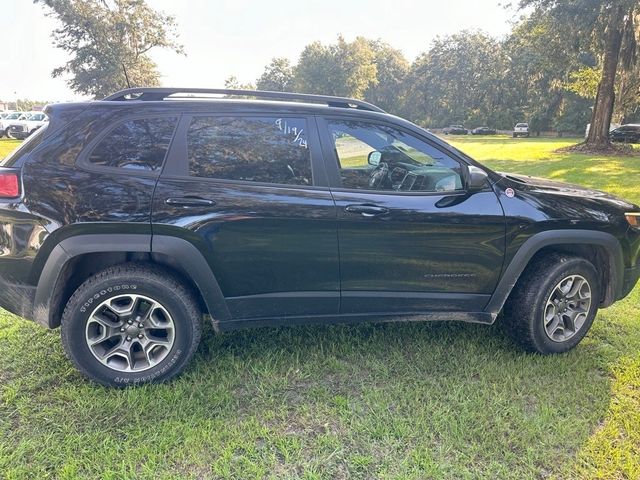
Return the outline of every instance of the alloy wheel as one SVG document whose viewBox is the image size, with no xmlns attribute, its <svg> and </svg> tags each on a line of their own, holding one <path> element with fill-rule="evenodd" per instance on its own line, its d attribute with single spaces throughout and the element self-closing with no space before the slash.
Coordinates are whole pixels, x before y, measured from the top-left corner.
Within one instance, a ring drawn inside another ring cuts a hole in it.
<svg viewBox="0 0 640 480">
<path fill-rule="evenodd" d="M 573 337 L 584 325 L 588 317 L 592 301 L 590 284 L 582 275 L 570 275 L 559 282 L 553 290 L 546 303 L 544 311 L 544 326 L 546 334 L 553 342 L 564 342 Z"/>
<path fill-rule="evenodd" d="M 90 315 L 86 325 L 85 336 L 88 347 L 95 358 L 110 369 L 121 372 L 140 372 L 152 368 L 167 357 L 175 341 L 175 324 L 167 309 L 159 302 L 149 297 L 136 294 L 124 294 L 107 299 L 98 305 Z"/>
</svg>

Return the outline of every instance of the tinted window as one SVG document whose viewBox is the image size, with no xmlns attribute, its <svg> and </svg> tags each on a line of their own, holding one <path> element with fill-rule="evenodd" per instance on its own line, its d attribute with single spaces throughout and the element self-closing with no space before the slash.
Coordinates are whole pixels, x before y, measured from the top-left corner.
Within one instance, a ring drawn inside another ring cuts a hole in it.
<svg viewBox="0 0 640 480">
<path fill-rule="evenodd" d="M 7 167 L 18 166 L 18 161 L 37 148 L 42 142 L 47 125 L 42 126 L 44 127 L 39 128 L 0 162 L 0 166 Z"/>
<path fill-rule="evenodd" d="M 142 119 L 131 120 L 123 123 L 110 132 L 94 149 L 88 158 L 90 163 L 103 166 L 153 171 L 160 170 L 170 144 L 177 119 L 176 117 L 164 117 L 160 118 Z"/>
<path fill-rule="evenodd" d="M 187 138 L 190 176 L 281 184 L 312 185 L 311 165 L 306 135 L 306 120 L 299 118 L 251 117 L 194 117 L 188 131 Z"/>
<path fill-rule="evenodd" d="M 391 127 L 350 121 L 330 121 L 329 126 L 338 159 L 343 188 L 376 190 L 432 192 L 442 192 L 462 189 L 461 167 L 459 163 L 434 147 L 417 138 Z"/>
</svg>

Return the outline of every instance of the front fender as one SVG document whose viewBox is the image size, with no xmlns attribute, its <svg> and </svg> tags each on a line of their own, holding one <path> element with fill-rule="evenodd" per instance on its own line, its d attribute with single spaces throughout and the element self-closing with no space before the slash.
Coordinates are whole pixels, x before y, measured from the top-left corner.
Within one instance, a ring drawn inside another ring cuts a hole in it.
<svg viewBox="0 0 640 480">
<path fill-rule="evenodd" d="M 575 230 L 555 230 L 540 232 L 527 239 L 516 253 L 504 272 L 490 300 L 485 308 L 485 312 L 497 315 L 501 310 L 523 271 L 537 252 L 546 247 L 557 245 L 594 245 L 602 247 L 607 253 L 611 269 L 610 276 L 611 286 L 614 301 L 622 295 L 624 270 L 624 262 L 622 248 L 618 240 L 611 234 L 604 232 L 577 229 Z"/>
</svg>

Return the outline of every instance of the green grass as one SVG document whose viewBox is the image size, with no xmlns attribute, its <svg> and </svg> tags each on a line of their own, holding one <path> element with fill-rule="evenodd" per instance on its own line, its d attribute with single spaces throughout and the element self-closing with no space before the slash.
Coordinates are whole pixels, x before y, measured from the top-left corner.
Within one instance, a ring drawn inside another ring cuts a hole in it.
<svg viewBox="0 0 640 480">
<path fill-rule="evenodd" d="M 4 158 L 4 157 L 18 146 L 22 142 L 19 140 L 10 139 L 4 138 L 0 138 L 0 160 Z"/>
<path fill-rule="evenodd" d="M 503 337 L 499 323 L 491 327 L 450 323 L 428 323 L 260 329 L 216 336 L 209 330 L 188 372 L 171 384 L 113 391 L 88 382 L 77 373 L 63 355 L 57 331 L 46 331 L 7 313 L 0 314 L 0 478 L 120 479 L 125 478 L 400 478 L 405 479 L 460 478 L 640 478 L 640 316 L 636 310 L 640 297 L 638 287 L 628 299 L 600 312 L 591 332 L 578 348 L 566 355 L 546 357 L 521 353 Z M 455 138 L 455 145 L 496 169 L 535 174 L 606 189 L 639 203 L 640 159 L 559 155 L 552 152 L 571 141 L 498 138 Z"/>
</svg>

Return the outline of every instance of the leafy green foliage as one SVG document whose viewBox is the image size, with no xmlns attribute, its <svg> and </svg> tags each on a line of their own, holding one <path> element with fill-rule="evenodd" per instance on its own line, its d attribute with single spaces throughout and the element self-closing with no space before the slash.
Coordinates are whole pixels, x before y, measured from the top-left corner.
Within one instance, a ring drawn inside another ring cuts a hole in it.
<svg viewBox="0 0 640 480">
<path fill-rule="evenodd" d="M 377 70 L 374 53 L 368 41 L 362 37 L 358 37 L 352 42 L 347 42 L 340 36 L 335 44 L 325 46 L 318 42 L 314 42 L 304 48 L 295 68 L 295 85 L 297 90 L 304 92 L 362 98 L 366 90 L 377 83 Z"/>
<path fill-rule="evenodd" d="M 498 41 L 480 32 L 462 32 L 457 34 L 436 39 L 428 52 L 421 55 L 412 65 L 406 81 L 408 103 L 405 111 L 413 118 L 426 125 L 446 125 L 452 123 L 464 123 L 497 125 L 513 127 L 513 120 L 508 103 L 508 97 L 503 94 L 505 89 L 509 90 L 509 78 L 504 75 L 508 67 L 508 60 Z"/>
<path fill-rule="evenodd" d="M 238 78 L 234 76 L 229 76 L 225 81 L 225 89 L 229 89 L 252 90 L 255 89 L 255 85 L 248 83 L 241 83 Z"/>
<path fill-rule="evenodd" d="M 341 95 L 364 99 L 378 105 L 388 112 L 404 116 L 425 126 L 438 127 L 459 123 L 475 126 L 485 125 L 510 130 L 518 121 L 528 121 L 534 130 L 542 131 L 558 128 L 566 132 L 583 132 L 591 111 L 589 102 L 575 94 L 575 90 L 582 87 L 583 76 L 572 76 L 588 69 L 584 64 L 594 59 L 578 45 L 567 49 L 562 33 L 549 15 L 537 14 L 522 19 L 507 39 L 499 41 L 481 32 L 465 31 L 436 39 L 427 51 L 410 64 L 400 51 L 381 41 L 358 38 L 350 43 L 340 37 L 335 44 L 325 45 L 315 42 L 306 46 L 295 65 L 282 58 L 274 58 L 257 81 L 259 89 Z M 240 85 L 235 78 L 230 84 Z"/>
<path fill-rule="evenodd" d="M 569 76 L 569 81 L 567 85 L 568 89 L 573 92 L 584 98 L 590 99 L 594 99 L 597 94 L 598 85 L 600 78 L 600 73 L 597 68 L 591 67 L 585 67 L 573 72 Z"/>
<path fill-rule="evenodd" d="M 364 94 L 366 100 L 379 106 L 390 113 L 403 114 L 404 93 L 404 86 L 410 65 L 400 50 L 395 49 L 389 45 L 381 41 L 369 41 L 369 47 L 373 52 L 376 69 L 376 81 L 370 84 Z"/>
<path fill-rule="evenodd" d="M 261 77 L 257 80 L 256 85 L 259 90 L 290 92 L 294 87 L 294 72 L 289 60 L 285 58 L 274 58 L 265 70 Z"/>
<path fill-rule="evenodd" d="M 158 12 L 149 7 L 145 0 L 33 0 L 46 6 L 50 15 L 62 25 L 53 32 L 53 42 L 55 46 L 69 53 L 72 59 L 52 72 L 54 77 L 70 75 L 67 84 L 76 92 L 97 97 L 102 97 L 128 86 L 154 86 L 159 84 L 159 73 L 155 64 L 147 54 L 153 47 L 168 48 L 183 54 L 182 47 L 176 43 L 175 24 L 173 17 Z"/>
<path fill-rule="evenodd" d="M 520 0 L 520 6 L 534 8 L 533 17 L 547 17 L 554 26 L 553 32 L 560 33 L 569 47 L 578 45 L 589 48 L 601 55 L 601 68 L 595 95 L 595 102 L 587 145 L 599 148 L 609 146 L 608 132 L 614 111 L 617 81 L 620 77 L 619 71 L 629 71 L 635 66 L 637 56 L 639 31 L 635 20 L 640 13 L 640 3 L 636 0 L 573 0 L 569 1 L 541 0 Z M 585 92 L 589 87 L 578 82 L 577 88 Z"/>
</svg>

